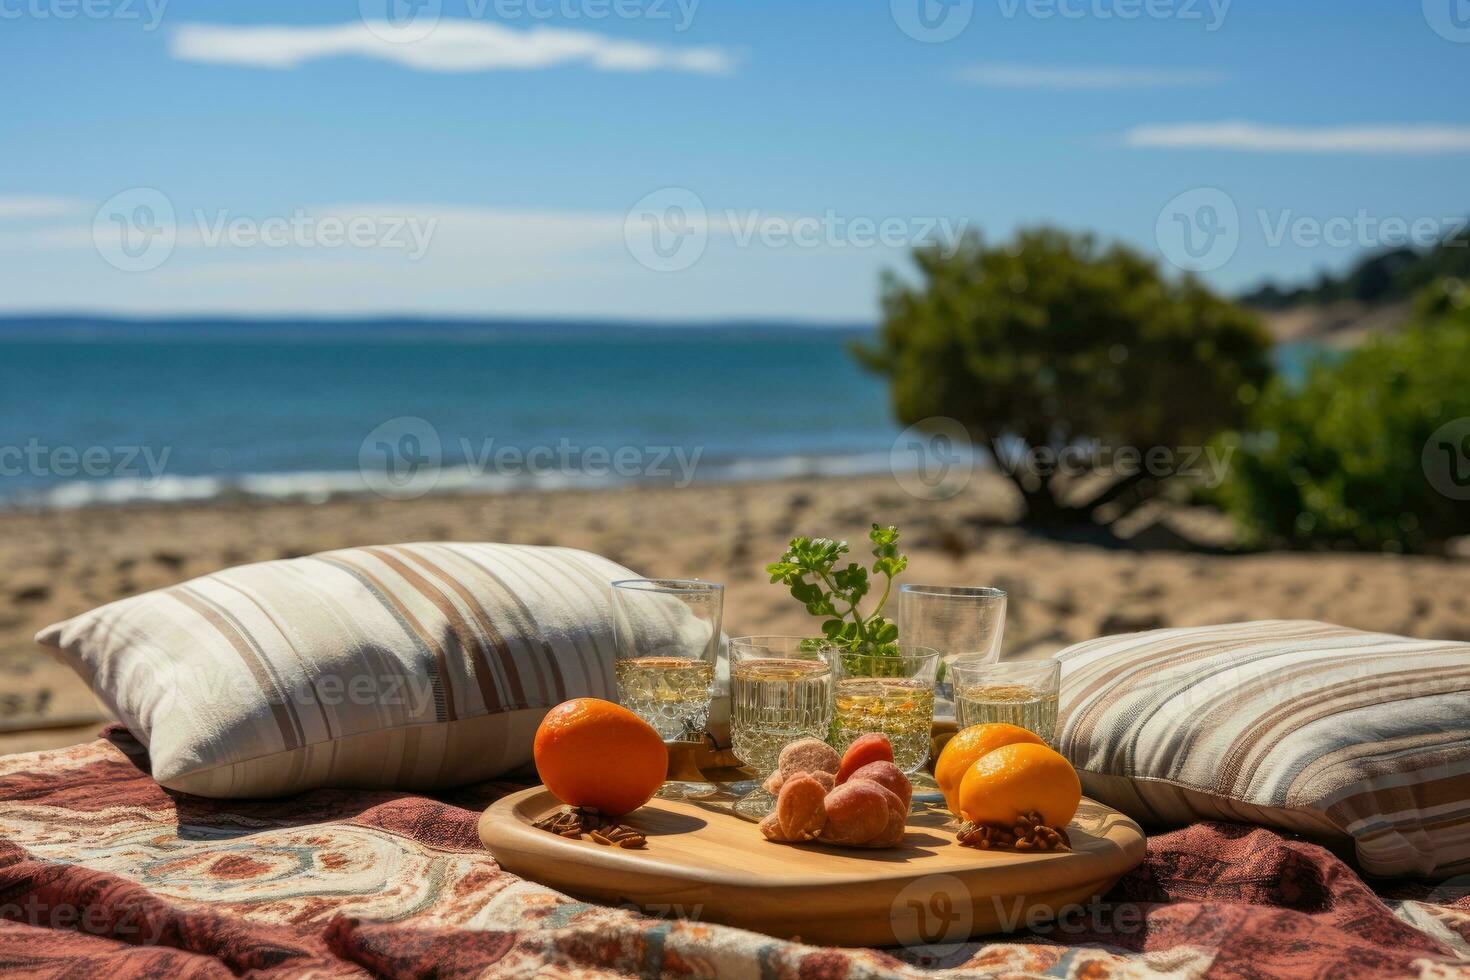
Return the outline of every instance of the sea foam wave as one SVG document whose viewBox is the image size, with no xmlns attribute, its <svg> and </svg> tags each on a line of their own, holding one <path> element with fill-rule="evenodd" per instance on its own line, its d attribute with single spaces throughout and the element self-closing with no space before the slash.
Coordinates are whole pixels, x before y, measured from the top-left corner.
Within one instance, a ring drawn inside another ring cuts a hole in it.
<svg viewBox="0 0 1470 980">
<path fill-rule="evenodd" d="M 374 496 L 373 484 L 358 470 L 214 475 L 165 475 L 155 478 L 133 477 L 65 481 L 45 487 L 23 488 L 0 496 L 0 508 L 76 509 L 81 507 L 197 503 L 231 499 L 321 502 L 335 497 Z M 891 461 L 888 452 L 821 455 L 792 455 L 698 460 L 687 480 L 668 477 L 627 477 L 605 472 L 592 473 L 570 470 L 491 472 L 466 466 L 440 468 L 430 481 L 426 495 L 480 494 L 608 488 L 625 484 L 672 485 L 695 483 L 746 482 L 807 477 L 836 477 L 869 475 L 890 471 Z"/>
</svg>

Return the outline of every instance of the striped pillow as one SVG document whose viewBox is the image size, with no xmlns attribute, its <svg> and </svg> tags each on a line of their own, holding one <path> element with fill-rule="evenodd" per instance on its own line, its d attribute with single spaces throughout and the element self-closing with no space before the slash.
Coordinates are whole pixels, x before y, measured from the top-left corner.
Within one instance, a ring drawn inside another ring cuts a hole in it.
<svg viewBox="0 0 1470 980">
<path fill-rule="evenodd" d="M 1266 824 L 1335 844 L 1352 844 L 1363 869 L 1371 874 L 1445 877 L 1470 872 L 1470 644 L 1411 639 L 1306 621 L 1268 621 L 1103 637 L 1064 650 L 1059 748 L 1078 767 L 1086 792 L 1147 824 L 1170 827 L 1203 818 Z"/>
<path fill-rule="evenodd" d="M 533 731 L 548 708 L 572 696 L 616 697 L 609 582 L 634 573 L 597 555 L 565 548 L 480 544 L 423 543 L 332 551 L 302 558 L 245 565 L 113 603 L 43 630 L 36 639 L 86 680 L 101 699 L 149 748 L 155 779 L 169 788 L 212 798 L 275 796 L 321 786 L 423 790 L 493 777 L 529 762 Z"/>
</svg>

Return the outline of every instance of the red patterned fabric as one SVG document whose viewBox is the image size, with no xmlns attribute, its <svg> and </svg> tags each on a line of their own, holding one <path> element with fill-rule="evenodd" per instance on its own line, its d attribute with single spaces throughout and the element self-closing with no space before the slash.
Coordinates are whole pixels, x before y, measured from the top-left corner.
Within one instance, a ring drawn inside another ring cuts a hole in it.
<svg viewBox="0 0 1470 980">
<path fill-rule="evenodd" d="M 560 974 L 780 977 L 977 976 L 1197 977 L 1470 977 L 1470 883 L 1369 885 L 1329 851 L 1267 830 L 1227 824 L 1200 824 L 1151 839 L 1146 861 L 1100 901 L 1032 931 L 945 947 L 885 950 L 823 949 L 703 923 L 660 919 L 584 903 L 500 871 L 475 836 L 477 813 L 510 784 L 487 784 L 437 799 L 385 793 L 318 791 L 280 801 L 208 801 L 163 791 L 138 765 L 139 747 L 115 729 L 103 740 L 62 750 L 0 758 L 0 971 L 54 977 L 377 976 L 401 977 Z"/>
</svg>

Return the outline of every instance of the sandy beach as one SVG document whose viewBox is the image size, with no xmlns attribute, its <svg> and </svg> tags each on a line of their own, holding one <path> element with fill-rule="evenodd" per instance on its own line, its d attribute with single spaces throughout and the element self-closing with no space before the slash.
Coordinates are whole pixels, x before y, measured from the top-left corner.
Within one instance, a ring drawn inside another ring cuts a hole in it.
<svg viewBox="0 0 1470 980">
<path fill-rule="evenodd" d="M 1003 480 L 979 476 L 961 496 L 940 503 L 917 500 L 887 476 L 859 478 L 465 497 L 434 497 L 398 502 L 369 498 L 307 503 L 245 503 L 0 513 L 0 536 L 8 543 L 0 585 L 0 752 L 24 751 L 88 739 L 104 719 L 88 689 L 38 648 L 31 637 L 42 626 L 101 604 L 245 562 L 296 556 L 345 546 L 421 540 L 481 540 L 573 546 L 603 554 L 645 575 L 699 577 L 727 584 L 726 626 L 729 634 L 809 632 L 808 616 L 761 571 L 793 534 L 840 536 L 859 543 L 871 521 L 897 524 L 912 562 L 905 581 L 1000 586 L 1011 594 L 1004 646 L 1005 657 L 1043 657 L 1077 641 L 1108 633 L 1264 618 L 1310 618 L 1415 636 L 1470 640 L 1470 560 L 1359 554 L 1220 554 L 1217 549 L 1169 546 L 1174 534 L 1145 531 L 1134 548 L 1055 540 L 1015 526 L 1016 504 Z M 1204 513 L 1175 513 L 1170 520 L 1199 542 L 1223 536 L 1219 520 Z"/>
</svg>

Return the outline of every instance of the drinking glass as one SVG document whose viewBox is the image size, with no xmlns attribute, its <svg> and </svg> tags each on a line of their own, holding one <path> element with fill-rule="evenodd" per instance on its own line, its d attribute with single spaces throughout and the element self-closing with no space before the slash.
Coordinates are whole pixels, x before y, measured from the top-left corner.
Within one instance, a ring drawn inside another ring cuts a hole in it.
<svg viewBox="0 0 1470 980">
<path fill-rule="evenodd" d="M 734 755 L 757 774 L 757 786 L 734 804 L 736 814 L 759 821 L 775 806 L 775 797 L 761 784 L 777 767 L 781 750 L 788 744 L 804 738 L 826 739 L 831 725 L 835 679 L 832 648 L 803 649 L 803 638 L 788 636 L 750 636 L 730 640 L 731 694 L 731 738 Z"/>
<path fill-rule="evenodd" d="M 612 582 L 615 648 L 615 670 L 620 702 L 653 726 L 667 742 L 699 742 L 704 739 L 712 698 L 723 605 L 723 585 L 693 580 L 669 579 L 638 579 Z"/>
<path fill-rule="evenodd" d="M 938 689 L 940 700 L 939 713 L 946 718 L 953 709 L 952 698 L 953 685 L 948 674 L 948 665 L 961 658 L 973 658 L 985 662 L 995 662 L 999 657 L 1006 613 L 1007 595 L 1003 590 L 987 587 L 969 587 L 904 584 L 899 588 L 899 616 L 900 634 L 906 642 L 930 647 L 940 652 L 944 665 L 940 673 Z"/>
<path fill-rule="evenodd" d="M 876 655 L 841 653 L 836 657 L 838 678 L 835 697 L 832 745 L 843 753 L 861 735 L 873 732 L 886 733 L 893 748 L 895 765 L 911 777 L 923 767 L 930 754 L 932 725 L 934 717 L 936 677 L 940 660 L 939 651 L 929 647 L 907 644 L 899 646 L 898 655 Z"/>
<path fill-rule="evenodd" d="M 959 728 L 994 722 L 1008 723 L 1028 729 L 1055 748 L 1058 711 L 1061 664 L 1055 659 L 990 663 L 978 658 L 964 658 L 950 665 Z"/>
</svg>

